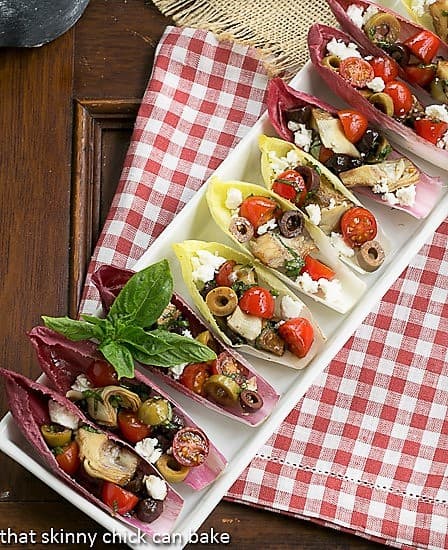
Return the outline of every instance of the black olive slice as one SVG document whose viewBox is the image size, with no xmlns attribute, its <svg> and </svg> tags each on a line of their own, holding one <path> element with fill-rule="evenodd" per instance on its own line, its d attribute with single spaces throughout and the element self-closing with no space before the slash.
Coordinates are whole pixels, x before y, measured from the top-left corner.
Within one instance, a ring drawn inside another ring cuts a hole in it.
<svg viewBox="0 0 448 550">
<path fill-rule="evenodd" d="M 244 243 L 250 240 L 254 235 L 254 229 L 251 223 L 246 218 L 242 217 L 236 217 L 231 220 L 229 227 L 230 232 L 240 243 Z"/>
<path fill-rule="evenodd" d="M 335 173 L 338 174 L 358 167 L 362 165 L 362 160 L 343 154 L 335 154 L 326 161 L 325 166 Z"/>
<path fill-rule="evenodd" d="M 279 228 L 282 235 L 287 238 L 293 238 L 297 236 L 302 233 L 303 227 L 303 216 L 301 212 L 292 210 L 284 213 L 281 218 L 279 222 Z"/>
<path fill-rule="evenodd" d="M 159 500 L 156 500 L 150 497 L 140 500 L 136 508 L 136 514 L 139 520 L 145 523 L 150 523 L 154 521 L 162 514 L 163 510 L 163 502 Z"/>
<path fill-rule="evenodd" d="M 307 191 L 310 192 L 316 191 L 320 185 L 320 178 L 317 172 L 312 168 L 308 166 L 298 166 L 293 169 L 302 175 L 304 180 Z"/>
<path fill-rule="evenodd" d="M 382 48 L 401 66 L 404 67 L 409 64 L 410 57 L 410 53 L 408 48 L 403 44 L 397 42 L 393 44 L 382 44 Z"/>
<path fill-rule="evenodd" d="M 256 391 L 245 389 L 243 389 L 240 394 L 239 399 L 241 408 L 246 412 L 251 413 L 255 412 L 260 409 L 263 405 L 263 400 L 261 396 Z"/>
</svg>

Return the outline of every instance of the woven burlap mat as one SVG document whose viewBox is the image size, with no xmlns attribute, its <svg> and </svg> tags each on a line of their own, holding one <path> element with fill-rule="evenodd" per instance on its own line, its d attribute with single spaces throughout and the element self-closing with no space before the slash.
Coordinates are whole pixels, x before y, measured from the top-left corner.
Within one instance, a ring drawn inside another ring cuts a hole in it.
<svg viewBox="0 0 448 550">
<path fill-rule="evenodd" d="M 229 38 L 256 47 L 267 62 L 271 73 L 289 75 L 295 74 L 308 59 L 307 36 L 309 28 L 315 21 L 335 26 L 336 22 L 325 1 L 301 0 L 254 0 L 250 1 L 240 0 L 151 0 L 163 14 L 172 17 L 176 25 L 194 27 L 209 30 L 223 38 Z"/>
</svg>

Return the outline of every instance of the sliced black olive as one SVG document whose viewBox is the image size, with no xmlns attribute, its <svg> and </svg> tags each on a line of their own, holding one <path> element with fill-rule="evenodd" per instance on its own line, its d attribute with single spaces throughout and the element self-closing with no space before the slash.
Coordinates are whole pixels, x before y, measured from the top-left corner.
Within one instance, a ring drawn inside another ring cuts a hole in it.
<svg viewBox="0 0 448 550">
<path fill-rule="evenodd" d="M 316 191 L 320 185 L 320 178 L 316 171 L 312 168 L 308 166 L 298 166 L 293 169 L 302 175 L 304 180 L 307 191 L 310 192 Z"/>
<path fill-rule="evenodd" d="M 144 473 L 142 470 L 138 468 L 135 473 L 133 477 L 125 487 L 126 490 L 136 494 L 138 493 L 142 490 L 143 486 Z"/>
<path fill-rule="evenodd" d="M 283 236 L 287 238 L 293 238 L 297 236 L 302 232 L 303 228 L 303 215 L 298 211 L 286 211 L 282 216 L 280 220 L 279 225 L 280 231 Z"/>
<path fill-rule="evenodd" d="M 200 292 L 201 296 L 205 299 L 206 295 L 213 289 L 216 288 L 217 284 L 214 278 L 213 280 L 207 281 L 204 285 L 204 286 Z"/>
<path fill-rule="evenodd" d="M 325 162 L 325 166 L 335 173 L 338 174 L 342 172 L 357 168 L 362 165 L 362 160 L 343 154 L 336 154 L 331 157 Z"/>
<path fill-rule="evenodd" d="M 286 117 L 288 121 L 292 121 L 297 123 L 301 123 L 306 125 L 310 122 L 311 116 L 311 106 L 302 106 L 304 107 L 291 108 L 286 111 Z"/>
<path fill-rule="evenodd" d="M 362 156 L 366 156 L 370 154 L 376 147 L 379 140 L 380 136 L 379 132 L 371 128 L 367 128 L 367 129 L 361 139 L 357 142 L 356 146 L 358 150 Z"/>
<path fill-rule="evenodd" d="M 403 44 L 398 42 L 393 44 L 382 44 L 382 48 L 401 66 L 404 67 L 409 64 L 410 54 L 409 49 Z"/>
<path fill-rule="evenodd" d="M 242 217 L 236 217 L 231 220 L 229 227 L 230 232 L 240 243 L 244 243 L 250 240 L 254 235 L 254 229 L 251 223 L 246 218 Z"/>
<path fill-rule="evenodd" d="M 256 391 L 245 389 L 243 389 L 239 395 L 240 405 L 243 410 L 248 413 L 253 413 L 260 409 L 263 405 L 263 400 L 261 396 Z"/>
<path fill-rule="evenodd" d="M 139 520 L 146 523 L 150 523 L 157 519 L 161 515 L 163 511 L 163 501 L 157 500 L 149 497 L 142 500 L 138 502 L 136 509 L 136 514 Z"/>
<path fill-rule="evenodd" d="M 183 416 L 174 412 L 173 413 L 171 420 L 169 424 L 159 426 L 157 430 L 158 434 L 162 435 L 169 439 L 173 438 L 176 432 L 183 428 L 186 424 Z"/>
</svg>

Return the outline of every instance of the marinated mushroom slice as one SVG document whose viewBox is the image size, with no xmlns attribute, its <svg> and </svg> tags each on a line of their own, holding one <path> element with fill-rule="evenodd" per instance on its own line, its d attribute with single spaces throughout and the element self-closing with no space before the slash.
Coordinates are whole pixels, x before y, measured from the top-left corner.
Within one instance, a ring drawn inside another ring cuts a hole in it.
<svg viewBox="0 0 448 550">
<path fill-rule="evenodd" d="M 91 477 L 111 482 L 123 487 L 129 483 L 134 476 L 138 465 L 138 457 L 126 448 L 121 447 L 110 440 L 106 434 L 96 432 L 89 428 L 82 427 L 77 431 L 76 438 L 79 448 L 79 457 L 87 474 Z"/>
<path fill-rule="evenodd" d="M 372 165 L 366 165 L 340 174 L 340 178 L 346 187 L 350 188 L 355 186 L 374 187 L 380 183 L 387 186 L 387 192 L 392 192 L 399 188 L 405 187 L 414 184 L 418 182 L 420 176 L 417 167 L 408 159 L 401 158 Z"/>
<path fill-rule="evenodd" d="M 429 6 L 430 13 L 433 20 L 434 28 L 436 33 L 444 42 L 448 42 L 448 19 L 447 15 L 448 11 L 448 0 L 438 0 Z"/>
<path fill-rule="evenodd" d="M 100 389 L 88 390 L 86 394 L 88 396 L 86 400 L 90 417 L 100 424 L 109 427 L 118 427 L 118 407 L 129 409 L 135 412 L 138 410 L 141 404 L 141 399 L 137 394 L 119 386 L 107 386 Z"/>
<path fill-rule="evenodd" d="M 283 267 L 285 261 L 293 258 L 293 255 L 282 244 L 279 239 L 270 233 L 266 233 L 263 235 L 250 241 L 249 246 L 252 253 L 258 259 L 265 265 L 274 269 L 277 269 Z"/>
<path fill-rule="evenodd" d="M 256 347 L 263 350 L 270 352 L 277 356 L 283 356 L 285 349 L 285 342 L 272 327 L 265 327 L 260 334 L 256 340 Z"/>
</svg>

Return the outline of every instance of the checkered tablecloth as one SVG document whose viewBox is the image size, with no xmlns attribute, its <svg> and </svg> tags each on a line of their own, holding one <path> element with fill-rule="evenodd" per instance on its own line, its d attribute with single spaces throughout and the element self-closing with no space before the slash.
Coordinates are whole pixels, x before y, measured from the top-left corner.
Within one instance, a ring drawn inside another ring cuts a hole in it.
<svg viewBox="0 0 448 550">
<path fill-rule="evenodd" d="M 229 499 L 301 517 L 402 548 L 448 549 L 448 257 L 447 246 L 448 222 L 444 223 L 412 262 L 263 448 L 228 494 Z M 119 186 L 89 269 L 82 307 L 83 312 L 96 308 L 98 296 L 90 283 L 90 275 L 101 263 L 130 268 L 264 111 L 267 75 L 255 52 L 244 46 L 216 40 L 212 34 L 199 30 L 168 27 L 158 46 L 152 74 L 141 106 Z"/>
</svg>

